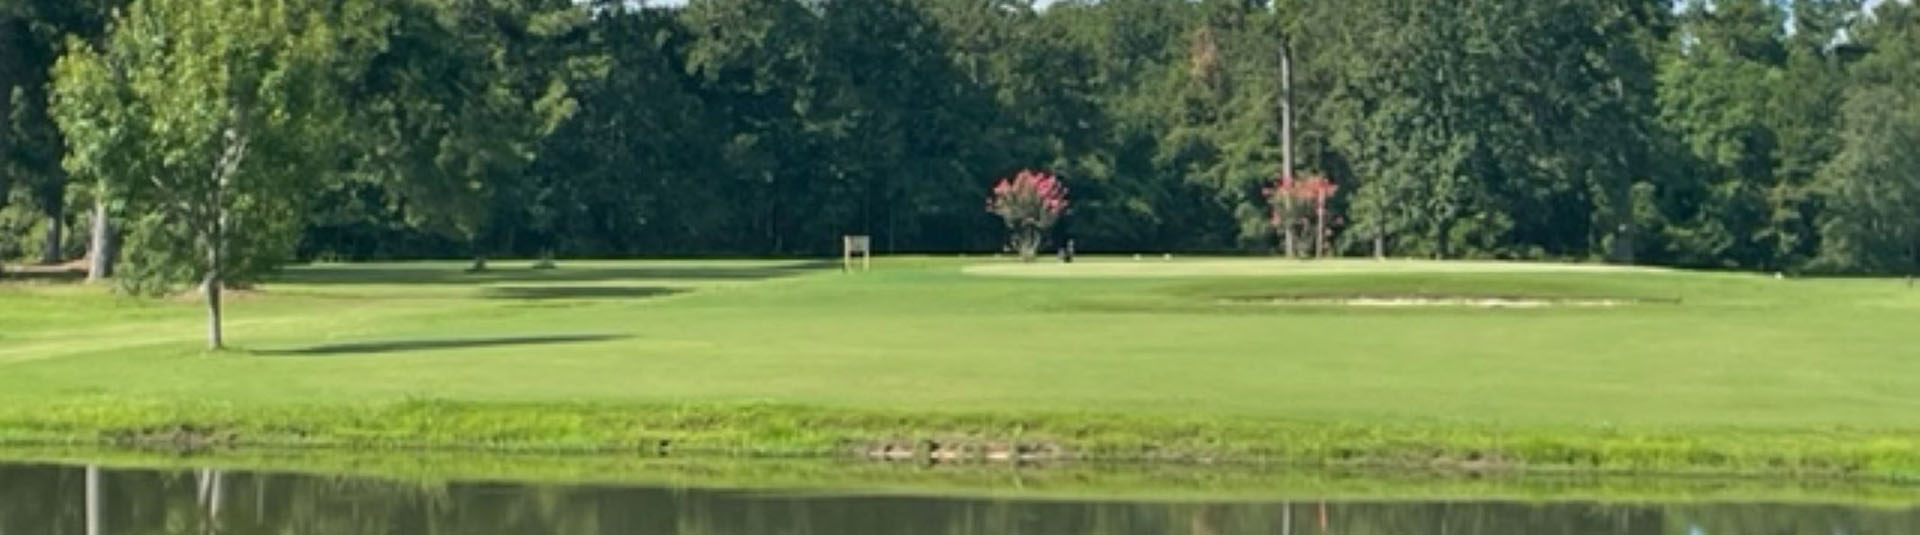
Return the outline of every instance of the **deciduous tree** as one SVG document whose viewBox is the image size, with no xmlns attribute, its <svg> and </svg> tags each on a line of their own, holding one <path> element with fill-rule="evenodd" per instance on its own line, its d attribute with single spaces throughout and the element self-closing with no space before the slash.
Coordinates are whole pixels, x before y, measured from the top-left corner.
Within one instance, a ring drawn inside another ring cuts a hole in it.
<svg viewBox="0 0 1920 535">
<path fill-rule="evenodd" d="M 1029 170 L 1019 172 L 1015 176 L 1003 179 L 994 186 L 988 200 L 988 211 L 1000 217 L 1007 228 L 1009 246 L 1025 261 L 1032 262 L 1044 242 L 1048 231 L 1065 215 L 1068 207 L 1067 189 L 1057 177 L 1049 173 Z"/>
<path fill-rule="evenodd" d="M 363 22 L 352 19 L 367 4 L 309 0 L 142 0 L 117 19 L 115 33 L 100 47 L 74 41 L 56 69 L 55 115 L 73 148 L 65 164 L 70 173 L 97 181 L 127 204 L 135 218 L 123 280 L 128 288 L 148 294 L 168 291 L 195 282 L 204 293 L 209 317 L 208 346 L 222 348 L 223 289 L 252 281 L 289 258 L 301 227 L 302 202 L 331 164 L 339 120 L 345 113 L 333 76 L 353 52 L 335 39 L 335 29 Z"/>
</svg>

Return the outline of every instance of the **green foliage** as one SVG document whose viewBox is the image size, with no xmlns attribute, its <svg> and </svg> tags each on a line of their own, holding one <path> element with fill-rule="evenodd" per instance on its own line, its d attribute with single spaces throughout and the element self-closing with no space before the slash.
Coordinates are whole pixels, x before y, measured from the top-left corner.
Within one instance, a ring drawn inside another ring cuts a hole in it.
<svg viewBox="0 0 1920 535">
<path fill-rule="evenodd" d="M 329 143 L 343 109 L 329 74 L 353 54 L 334 41 L 327 23 L 352 24 L 319 2 L 265 1 L 239 6 L 195 0 L 152 0 L 131 6 L 103 47 L 72 41 L 73 52 L 58 66 L 56 111 L 73 148 L 66 163 L 70 172 L 98 182 L 102 190 L 127 200 L 137 218 L 128 253 L 130 288 L 165 291 L 187 283 L 218 285 L 250 282 L 287 259 L 301 225 L 303 192 L 315 188 L 334 147 Z"/>
<path fill-rule="evenodd" d="M 45 217 L 35 237 L 26 241 L 40 242 L 35 252 L 41 261 L 56 262 L 67 256 L 59 229 L 68 224 L 68 178 L 61 166 L 66 144 L 50 112 L 50 89 L 53 64 L 68 49 L 69 39 L 97 41 L 105 30 L 109 11 L 127 3 L 123 0 L 13 0 L 0 6 L 0 205 L 7 204 L 12 185 L 20 185 L 29 204 Z M 50 225 L 56 232 L 45 232 Z"/>
<path fill-rule="evenodd" d="M 410 224 L 473 245 L 472 255 L 485 256 L 478 242 L 495 229 L 492 220 L 498 206 L 520 206 L 536 193 L 523 183 L 524 173 L 536 156 L 539 142 L 577 109 L 568 85 L 576 73 L 564 46 L 583 26 L 585 13 L 566 1 L 523 2 L 412 0 L 381 5 L 371 25 L 357 29 L 372 55 L 366 69 L 341 82 L 352 99 L 353 117 L 344 133 L 357 149 L 353 169 L 386 192 L 386 203 Z"/>
<path fill-rule="evenodd" d="M 350 258 L 470 255 L 814 254 L 832 251 L 834 235 L 869 234 L 885 250 L 980 251 L 999 246 L 999 228 L 977 209 L 983 180 L 1029 167 L 1050 169 L 1076 186 L 1076 217 L 1059 231 L 1091 250 L 1274 250 L 1276 238 L 1262 190 L 1280 168 L 1280 56 L 1292 60 L 1296 171 L 1327 175 L 1348 193 L 1332 204 L 1338 252 L 1420 256 L 1589 259 L 1774 270 L 1879 269 L 1832 259 L 1885 252 L 1830 254 L 1827 242 L 1835 219 L 1824 168 L 1868 137 L 1844 134 L 1842 102 L 1871 83 L 1857 80 L 1857 64 L 1912 65 L 1912 55 L 1870 42 L 1883 23 L 1856 0 L 1730 1 L 1580 0 L 1433 3 L 1128 0 L 1055 2 L 1044 8 L 1008 0 L 697 0 L 672 8 L 622 2 L 405 0 L 343 3 L 313 23 L 328 26 L 334 60 L 309 86 L 334 88 L 343 112 L 322 145 L 352 147 L 319 167 L 350 179 L 302 188 L 297 256 Z M 21 43 L 0 56 L 10 128 L 0 130 L 12 166 L 0 178 L 33 191 L 19 198 L 54 216 L 65 201 L 60 132 L 44 127 L 44 80 L 52 58 L 123 38 L 102 35 L 111 1 L 20 1 L 0 26 L 0 37 Z M 93 161 L 110 142 L 146 146 L 133 132 L 103 130 L 68 146 L 67 161 Z M 74 92 L 64 106 L 108 118 L 107 104 L 133 96 Z M 83 187 L 104 183 L 90 175 L 73 175 Z M 82 167 L 132 169 L 99 161 Z"/>
<path fill-rule="evenodd" d="M 1873 22 L 1862 28 L 1862 43 L 1874 51 L 1854 68 L 1855 84 L 1847 91 L 1839 120 L 1841 149 L 1820 173 L 1828 202 L 1821 228 L 1826 239 L 1821 260 L 1836 270 L 1909 273 L 1920 270 L 1920 212 L 1915 208 L 1920 201 L 1920 156 L 1913 148 L 1920 145 L 1920 101 L 1911 89 L 1920 81 L 1920 62 L 1913 61 L 1920 53 L 1920 10 L 1910 5 L 1883 5 Z"/>
</svg>

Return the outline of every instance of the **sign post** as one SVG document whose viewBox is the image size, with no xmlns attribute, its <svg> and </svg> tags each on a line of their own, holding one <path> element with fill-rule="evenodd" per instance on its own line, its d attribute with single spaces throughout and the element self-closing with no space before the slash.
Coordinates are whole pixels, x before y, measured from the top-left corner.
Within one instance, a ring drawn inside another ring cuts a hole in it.
<svg viewBox="0 0 1920 535">
<path fill-rule="evenodd" d="M 843 237 L 843 271 L 851 272 L 853 268 L 853 255 L 860 254 L 862 271 L 870 271 L 871 265 L 871 236 L 859 235 L 849 235 Z"/>
</svg>

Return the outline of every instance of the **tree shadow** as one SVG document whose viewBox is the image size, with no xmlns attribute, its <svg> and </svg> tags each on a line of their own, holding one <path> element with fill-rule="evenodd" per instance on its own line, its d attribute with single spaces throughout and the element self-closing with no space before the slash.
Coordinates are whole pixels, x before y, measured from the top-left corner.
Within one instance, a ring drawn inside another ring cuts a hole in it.
<svg viewBox="0 0 1920 535">
<path fill-rule="evenodd" d="M 316 266 L 289 268 L 274 278 L 277 282 L 307 284 L 359 284 L 382 283 L 431 284 L 468 284 L 498 282 L 591 282 L 622 280 L 758 280 L 793 276 L 837 266 L 833 261 L 797 261 L 793 262 L 750 265 L 640 265 L 609 267 L 567 268 L 564 264 L 556 269 L 544 269 L 496 267 L 482 272 L 468 272 L 445 263 L 410 265 L 399 264 L 371 265 Z"/>
<path fill-rule="evenodd" d="M 255 354 L 267 356 L 323 356 L 357 354 L 386 353 L 449 349 L 598 342 L 620 340 L 630 338 L 626 335 L 598 334 L 576 334 L 572 335 L 541 335 L 431 339 L 370 341 L 330 344 L 283 350 L 258 350 Z"/>
<path fill-rule="evenodd" d="M 85 281 L 88 273 L 83 269 L 74 269 L 67 266 L 0 266 L 0 281 L 28 282 L 69 283 Z"/>
<path fill-rule="evenodd" d="M 689 292 L 689 289 L 648 286 L 497 286 L 485 288 L 482 293 L 484 297 L 495 299 L 522 300 L 603 299 L 643 299 L 670 296 Z"/>
</svg>

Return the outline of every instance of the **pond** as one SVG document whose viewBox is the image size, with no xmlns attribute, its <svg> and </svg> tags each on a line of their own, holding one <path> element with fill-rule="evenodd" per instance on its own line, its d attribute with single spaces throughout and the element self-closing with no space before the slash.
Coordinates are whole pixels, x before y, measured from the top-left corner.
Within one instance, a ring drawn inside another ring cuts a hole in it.
<svg viewBox="0 0 1920 535">
<path fill-rule="evenodd" d="M 529 483 L 485 480 L 436 480 L 203 469 L 115 469 L 63 464 L 0 464 L 0 535 L 343 534 L 376 535 L 666 534 L 1007 535 L 1118 534 L 1591 535 L 1895 535 L 1920 533 L 1920 510 L 1908 505 L 1850 505 L 1817 501 L 1750 503 L 1710 500 L 1666 503 L 1491 499 L 1165 499 L 942 494 L 905 491 L 737 490 L 660 485 Z"/>
</svg>

